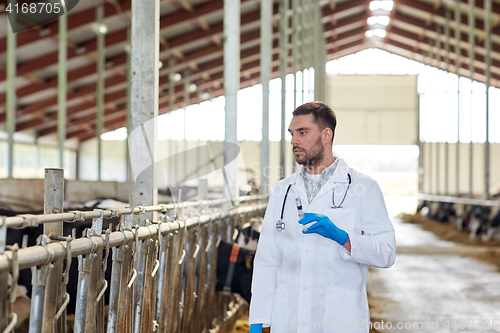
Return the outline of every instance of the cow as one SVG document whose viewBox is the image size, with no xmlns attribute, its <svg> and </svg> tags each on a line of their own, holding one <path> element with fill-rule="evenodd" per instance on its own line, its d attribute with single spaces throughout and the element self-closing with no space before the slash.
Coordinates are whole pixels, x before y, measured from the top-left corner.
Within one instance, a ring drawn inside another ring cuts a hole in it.
<svg viewBox="0 0 500 333">
<path fill-rule="evenodd" d="M 252 218 L 249 222 L 238 228 L 238 233 L 236 238 L 235 243 L 241 247 L 246 249 L 256 251 L 257 247 L 258 240 L 260 236 L 260 233 L 262 228 L 263 218 Z"/>
<path fill-rule="evenodd" d="M 253 260 L 255 255 L 255 251 L 248 250 L 240 247 L 236 244 L 232 244 L 224 241 L 220 241 L 217 251 L 217 279 L 216 290 L 223 291 L 229 291 L 238 294 L 250 304 L 251 292 L 251 286 L 253 270 Z"/>
</svg>

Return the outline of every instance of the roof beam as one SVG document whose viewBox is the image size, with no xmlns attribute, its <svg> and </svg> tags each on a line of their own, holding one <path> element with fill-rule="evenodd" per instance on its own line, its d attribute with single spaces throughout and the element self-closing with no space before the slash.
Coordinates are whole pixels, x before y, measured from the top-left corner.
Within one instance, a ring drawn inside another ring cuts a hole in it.
<svg viewBox="0 0 500 333">
<path fill-rule="evenodd" d="M 189 2 L 188 0 L 176 0 L 176 2 L 182 6 L 185 10 L 191 12 L 193 11 L 193 7 Z"/>
<path fill-rule="evenodd" d="M 192 12 L 181 11 L 172 13 L 165 15 L 160 18 L 160 27 L 164 29 L 188 20 L 196 19 L 200 16 L 223 9 L 223 0 L 212 0 L 196 6 L 195 5 Z M 222 33 L 222 22 L 212 25 L 207 31 L 203 28 L 178 36 L 171 38 L 168 42 L 170 47 L 175 47 L 205 37 L 211 37 L 216 35 Z M 57 51 L 19 64 L 17 70 L 18 75 L 23 75 L 27 73 L 42 69 L 51 65 L 57 64 Z M 97 40 L 93 39 L 77 46 L 75 49 L 68 48 L 68 59 L 84 55 L 95 51 L 97 46 Z M 108 47 L 127 40 L 127 29 L 121 29 L 106 35 L 105 40 L 105 46 Z M 334 10 L 323 11 L 324 16 L 330 15 L 370 2 L 366 0 L 353 0 L 337 6 Z M 260 19 L 260 10 L 258 10 L 241 16 L 241 24 L 250 23 L 251 21 Z M 122 9 L 126 8 L 130 9 L 130 0 L 125 0 L 122 4 Z M 5 72 L 0 69 L 0 81 L 5 79 Z M 277 4 L 274 9 L 274 15 L 278 14 Z M 38 35 L 29 42 L 40 40 Z M 3 45 L 0 40 L 0 53 Z M 95 16 L 95 12 L 92 8 L 92 15 Z M 106 15 L 110 15 L 107 8 Z M 88 15 L 85 24 L 88 24 Z M 81 26 L 76 24 L 73 28 Z M 83 18 L 75 18 L 80 21 Z"/>
<path fill-rule="evenodd" d="M 33 29 L 29 29 L 22 31 L 17 34 L 17 48 L 27 44 L 38 41 L 42 38 L 50 38 L 58 35 L 58 20 L 55 20 L 41 26 L 39 30 Z M 96 19 L 95 14 L 95 7 L 89 7 L 91 8 L 72 14 L 70 11 L 68 19 L 68 31 L 87 25 Z M 118 14 L 114 5 L 112 5 L 107 2 L 104 6 L 104 18 Z M 122 12 L 130 11 L 131 7 L 131 0 L 122 0 L 119 7 Z M 0 38 L 0 53 L 6 52 L 6 38 Z"/>
<path fill-rule="evenodd" d="M 401 13 L 397 13 L 395 16 L 395 19 L 402 22 L 420 27 L 421 27 L 424 21 L 419 20 L 405 15 Z M 463 42 L 468 43 L 468 33 L 463 31 L 461 33 L 460 40 Z M 500 45 L 496 44 L 492 44 L 492 51 L 500 53 Z M 480 40 L 476 42 L 476 46 L 482 50 L 484 49 L 484 44 Z M 455 29 L 450 29 L 450 37 L 456 40 L 455 33 Z M 436 31 L 436 26 L 435 22 L 429 30 Z M 395 27 L 400 31 L 407 31 L 400 28 Z M 392 27 L 390 29 L 392 32 Z M 411 35 L 414 36 L 414 34 Z"/>
<path fill-rule="evenodd" d="M 57 96 L 52 96 L 36 103 L 32 104 L 23 109 L 22 114 L 40 113 L 57 105 Z M 76 91 L 67 93 L 67 99 L 68 101 L 85 96 L 89 96 L 93 98 L 93 95 L 96 91 L 96 85 L 92 83 L 91 84 L 81 87 Z M 114 75 L 116 76 L 106 78 L 105 87 L 109 88 L 119 84 L 125 83 L 125 77 L 122 75 Z M 90 65 L 80 69 L 68 73 L 68 77 L 75 76 L 81 74 L 93 75 L 95 71 L 94 65 Z M 241 43 L 243 44 L 260 38 L 260 30 L 255 30 L 241 36 Z M 107 61 L 108 64 L 112 61 L 115 66 L 107 70 L 112 70 L 117 66 L 126 64 L 126 55 L 122 54 Z M 217 49 L 203 49 L 202 52 L 196 52 L 196 57 L 204 56 L 222 51 L 222 47 L 217 47 Z M 196 58 L 191 55 L 177 64 L 178 66 L 186 64 L 192 63 Z M 19 92 L 24 94 L 25 90 L 29 90 L 31 93 L 35 88 L 26 88 L 22 87 Z M 57 76 L 51 84 L 57 85 Z M 160 72 L 164 74 L 168 71 L 168 67 Z M 166 59 L 161 59 L 162 61 L 166 61 Z"/>
<path fill-rule="evenodd" d="M 260 66 L 258 65 L 253 68 L 246 69 L 254 72 L 248 79 L 244 77 L 240 78 L 240 88 L 242 89 L 255 84 L 259 80 L 260 74 Z M 68 138 L 76 137 L 81 141 L 83 141 L 94 138 L 96 135 L 95 130 L 82 130 L 77 133 L 68 134 Z M 356 47 L 363 45 L 363 39 L 348 43 L 339 47 L 339 52 Z M 114 122 L 114 126 L 110 126 L 109 123 L 104 125 L 110 130 L 113 130 L 125 126 L 126 122 L 126 118 L 118 119 Z M 276 56 L 273 62 L 276 66 L 273 66 L 271 78 L 273 79 L 279 77 L 278 57 Z M 212 92 L 212 99 L 223 95 L 223 89 L 218 89 Z M 166 113 L 166 109 L 168 109 L 168 102 L 160 106 L 159 113 Z M 175 103 L 174 108 L 175 109 L 183 107 L 183 102 L 181 97 L 178 102 Z M 196 93 L 191 93 L 190 98 L 191 102 L 196 102 Z M 336 53 L 333 49 L 328 49 L 327 53 L 330 57 Z M 92 129 L 95 126 L 91 126 Z"/>
<path fill-rule="evenodd" d="M 212 86 L 215 83 L 218 87 L 222 80 L 223 63 L 221 58 L 200 66 L 197 72 L 193 72 L 192 79 L 195 80 L 197 76 L 201 76 L 201 73 L 212 72 L 210 79 L 199 88 Z M 241 55 L 242 63 L 243 64 L 241 70 L 248 73 L 249 77 L 253 78 L 256 71 L 260 71 L 260 61 L 258 58 L 259 50 L 259 46 L 243 51 Z M 160 106 L 160 113 L 164 113 L 168 108 L 168 95 L 164 96 L 160 96 L 159 102 Z M 351 37 L 361 33 L 361 29 L 356 29 L 351 32 L 347 32 L 339 35 L 337 42 Z M 180 81 L 175 88 L 175 98 L 181 100 L 183 95 L 183 85 Z M 53 126 L 39 131 L 39 135 L 47 135 L 53 133 L 57 130 L 57 126 Z M 278 53 L 278 45 L 277 40 L 274 40 L 273 45 L 273 60 L 276 64 L 278 60 L 277 51 Z M 163 91 L 168 85 L 168 75 L 160 78 L 160 91 Z M 90 102 L 86 102 L 79 109 L 81 110 L 86 107 L 85 112 L 87 112 L 89 107 L 95 107 L 94 103 Z M 91 114 L 88 119 L 95 121 L 95 115 Z M 71 132 L 71 128 L 68 126 L 68 136 Z M 113 101 L 109 98 L 106 98 L 106 101 Z M 117 95 L 117 98 L 124 97 L 121 95 Z M 72 113 L 74 112 L 68 109 L 68 113 Z M 71 121 L 78 121 L 73 118 Z M 340 50 L 345 47 L 340 46 Z M 291 62 L 291 58 L 289 56 L 289 62 Z M 194 98 L 197 96 L 193 93 Z"/>
<path fill-rule="evenodd" d="M 194 7 L 193 12 L 180 11 L 167 14 L 160 18 L 160 26 L 162 30 L 185 21 L 195 19 L 199 16 L 217 11 L 223 9 L 223 0 L 212 0 Z M 18 65 L 17 72 L 20 75 L 45 68 L 46 67 L 57 63 L 58 55 L 57 51 L 25 62 Z M 86 16 L 76 14 L 68 20 L 68 31 L 79 27 L 89 23 L 89 21 L 95 20 L 95 8 L 84 11 Z M 68 48 L 68 59 L 94 52 L 97 48 L 97 39 L 95 38 L 76 47 L 75 50 Z M 127 28 L 108 33 L 105 37 L 105 46 L 107 47 L 127 40 Z M 18 46 L 41 40 L 37 32 L 34 36 L 30 36 L 37 30 L 29 29 L 19 33 L 18 38 L 21 42 Z M 105 7 L 105 17 L 116 14 L 116 10 L 108 3 Z M 124 0 L 121 6 L 122 10 L 130 10 L 130 0 Z M 57 21 L 49 26 L 52 31 L 58 31 Z M 5 52 L 5 44 L 0 38 L 0 53 Z M 0 81 L 5 79 L 5 71 L 0 69 Z M 29 32 L 29 35 L 22 37 Z"/>
<path fill-rule="evenodd" d="M 431 13 L 444 19 L 445 17 L 445 9 L 442 7 L 438 9 L 434 9 L 434 6 L 420 1 L 410 0 L 398 0 L 399 4 L 430 13 Z M 484 30 L 484 22 L 481 20 L 476 20 L 475 24 L 475 28 L 480 30 Z M 468 25 L 468 14 L 461 14 L 461 18 L 460 20 L 463 25 Z M 500 4 L 493 3 L 495 4 L 493 11 L 493 13 L 500 14 Z M 500 35 L 500 27 L 497 26 L 492 29 L 492 33 Z M 476 7 L 483 8 L 483 0 L 476 0 Z M 435 31 L 435 23 L 432 23 L 428 29 Z M 451 11 L 451 20 L 454 21 L 454 11 Z M 460 0 L 464 3 L 468 3 L 468 0 Z M 416 19 L 414 20 L 421 22 L 420 20 Z"/>
<path fill-rule="evenodd" d="M 424 57 L 426 51 L 421 48 L 415 50 L 413 47 L 401 42 L 390 39 L 388 42 L 388 44 L 410 52 L 418 54 Z M 485 74 L 484 70 L 476 67 L 474 72 L 482 76 L 486 75 Z M 497 80 L 500 80 L 500 75 L 492 72 L 491 77 Z M 476 60 L 484 61 L 484 57 L 476 54 Z M 450 65 L 456 66 L 456 59 L 450 59 Z M 469 70 L 465 62 L 461 64 L 460 68 Z M 421 62 L 424 61 L 421 59 L 416 59 L 416 57 L 413 57 L 414 60 Z M 466 50 L 463 50 L 462 56 L 466 57 Z M 441 66 L 441 61 L 439 66 L 442 70 L 446 66 Z M 478 80 L 477 75 L 474 80 L 481 81 L 483 80 Z M 461 76 L 468 77 L 466 74 Z"/>
<path fill-rule="evenodd" d="M 177 49 L 180 46 L 191 43 L 204 38 L 210 37 L 218 33 L 222 32 L 222 23 L 203 32 L 206 34 L 200 34 L 201 29 L 178 36 L 169 41 L 170 48 L 179 59 L 183 59 L 184 55 Z M 57 52 L 24 63 L 18 66 L 18 74 L 22 75 L 57 63 Z M 127 35 L 126 29 L 121 31 L 106 35 L 106 46 L 113 45 L 120 41 L 126 41 Z M 26 96 L 30 93 L 38 92 L 43 89 L 43 85 L 36 84 L 38 88 L 33 85 L 28 85 L 19 89 L 20 91 L 19 98 Z M 241 24 L 243 25 L 252 22 L 260 12 L 256 11 L 242 16 Z M 120 64 L 126 64 L 126 54 L 124 53 L 106 61 L 108 63 L 117 61 Z M 96 48 L 96 42 L 93 40 L 84 44 L 88 52 L 93 52 Z M 76 51 L 71 49 L 68 52 L 68 59 L 77 56 Z M 80 73 L 86 73 L 90 75 L 95 73 L 95 68 L 92 70 L 81 71 Z M 49 80 L 50 84 L 54 84 L 53 81 L 57 82 L 57 76 Z M 5 100 L 5 93 L 0 96 L 0 103 Z M 29 106 L 29 110 L 35 110 L 38 106 Z M 68 75 L 68 82 L 73 79 Z M 40 102 L 36 105 L 47 105 Z M 73 72 L 80 70 L 76 68 Z M 0 81 L 2 74 L 0 70 Z M 274 13 L 277 14 L 277 7 Z M 25 111 L 29 113 L 31 111 Z M 84 76 L 79 76 L 79 78 Z"/>
</svg>

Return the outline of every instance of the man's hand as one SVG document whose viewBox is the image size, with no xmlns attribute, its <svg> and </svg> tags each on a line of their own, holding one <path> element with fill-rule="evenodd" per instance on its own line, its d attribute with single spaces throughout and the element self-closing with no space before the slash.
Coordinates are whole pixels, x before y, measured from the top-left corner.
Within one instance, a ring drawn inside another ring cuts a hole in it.
<svg viewBox="0 0 500 333">
<path fill-rule="evenodd" d="M 343 230 L 338 228 L 327 216 L 320 214 L 309 213 L 305 213 L 303 219 L 299 220 L 299 224 L 306 225 L 312 222 L 317 222 L 301 232 L 305 234 L 315 233 L 335 241 L 341 245 L 345 245 L 349 238 L 348 234 Z"/>
<path fill-rule="evenodd" d="M 249 333 L 262 333 L 262 328 L 263 324 L 252 324 L 250 325 L 250 329 Z"/>
</svg>

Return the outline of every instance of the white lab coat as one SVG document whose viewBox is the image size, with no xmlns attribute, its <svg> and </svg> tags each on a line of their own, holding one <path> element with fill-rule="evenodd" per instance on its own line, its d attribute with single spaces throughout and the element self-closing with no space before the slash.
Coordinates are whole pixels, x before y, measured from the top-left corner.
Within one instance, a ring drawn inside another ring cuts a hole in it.
<svg viewBox="0 0 500 333">
<path fill-rule="evenodd" d="M 265 327 L 271 325 L 271 333 L 312 332 L 335 332 L 368 333 L 369 313 L 366 291 L 367 275 L 369 266 L 388 268 L 394 263 L 396 254 L 395 236 L 393 227 L 387 213 L 383 197 L 379 187 L 375 180 L 349 167 L 341 158 L 335 171 L 309 205 L 304 183 L 299 173 L 302 167 L 294 174 L 281 181 L 273 187 L 266 212 L 255 258 L 249 323 L 263 323 Z M 304 212 L 323 214 L 328 216 L 337 226 L 348 233 L 351 244 L 351 253 L 337 243 L 318 234 L 302 234 L 303 227 L 299 222 L 295 200 L 298 191 Z M 284 211 L 285 230 L 278 232 L 275 224 L 280 218 L 285 193 L 289 184 L 293 184 L 288 194 Z M 341 209 L 332 209 L 332 191 L 335 196 L 335 205 L 339 205 L 346 192 L 348 181 L 348 172 L 353 180 Z"/>
</svg>

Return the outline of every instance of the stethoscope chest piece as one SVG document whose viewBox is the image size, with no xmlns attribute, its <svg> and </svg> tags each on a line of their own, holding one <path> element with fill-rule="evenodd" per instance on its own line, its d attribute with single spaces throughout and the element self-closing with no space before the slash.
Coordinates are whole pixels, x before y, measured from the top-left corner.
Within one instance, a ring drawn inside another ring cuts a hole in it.
<svg viewBox="0 0 500 333">
<path fill-rule="evenodd" d="M 285 228 L 285 224 L 282 219 L 281 219 L 276 222 L 276 230 L 279 232 L 283 231 Z"/>
</svg>

